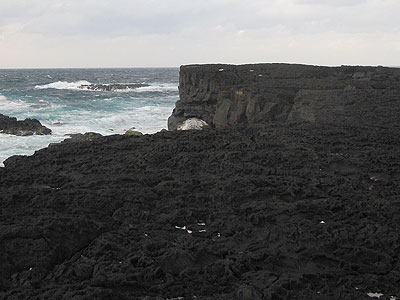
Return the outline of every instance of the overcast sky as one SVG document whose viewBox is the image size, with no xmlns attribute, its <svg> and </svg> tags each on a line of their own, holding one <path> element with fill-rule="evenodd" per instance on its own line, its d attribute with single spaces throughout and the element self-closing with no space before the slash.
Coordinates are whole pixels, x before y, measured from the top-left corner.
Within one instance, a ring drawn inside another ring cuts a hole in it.
<svg viewBox="0 0 400 300">
<path fill-rule="evenodd" d="M 228 63 L 285 62 L 328 65 L 377 65 L 400 66 L 400 0 L 184 0 L 0 0 L 0 68 L 55 67 L 129 67 L 152 66 L 176 66 L 192 63 Z"/>
</svg>

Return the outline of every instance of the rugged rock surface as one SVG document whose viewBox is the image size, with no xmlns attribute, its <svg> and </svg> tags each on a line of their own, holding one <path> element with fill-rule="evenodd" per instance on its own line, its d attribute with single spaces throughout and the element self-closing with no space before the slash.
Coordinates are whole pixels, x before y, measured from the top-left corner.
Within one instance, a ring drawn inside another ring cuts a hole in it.
<svg viewBox="0 0 400 300">
<path fill-rule="evenodd" d="M 367 293 L 383 293 L 381 300 L 400 295 L 400 158 L 398 151 L 400 143 L 399 125 L 384 127 L 336 124 L 288 124 L 271 123 L 221 130 L 162 132 L 154 135 L 102 137 L 91 142 L 64 143 L 41 150 L 31 157 L 15 157 L 5 162 L 6 167 L 0 169 L 0 299 L 116 299 L 120 300 L 153 299 L 369 299 Z"/>
<path fill-rule="evenodd" d="M 15 117 L 10 117 L 0 114 L 0 133 L 10 134 L 15 135 L 21 136 L 38 135 L 46 135 L 51 134 L 51 130 L 41 124 L 39 120 L 33 119 L 26 119 L 22 121 L 18 121 Z"/>
<path fill-rule="evenodd" d="M 98 139 L 102 137 L 102 134 L 94 132 L 87 132 L 83 134 L 81 133 L 67 134 L 70 138 L 65 139 L 63 142 L 73 142 L 88 141 L 92 141 Z"/>
<path fill-rule="evenodd" d="M 80 88 L 83 89 L 99 91 L 114 91 L 129 90 L 138 88 L 142 87 L 146 87 L 150 85 L 147 84 L 92 84 L 88 85 L 81 85 Z"/>
<path fill-rule="evenodd" d="M 15 156 L 5 161 L 5 168 L 0 168 L 0 299 L 75 299 L 116 299 L 120 300 L 203 299 L 273 300 L 278 299 L 366 299 L 379 295 L 386 300 L 400 298 L 400 178 L 399 69 L 353 67 L 331 68 L 275 64 L 244 66 L 186 66 L 181 69 L 180 99 L 169 123 L 176 127 L 187 119 L 200 118 L 213 126 L 200 131 L 161 132 L 154 135 L 135 136 L 119 135 L 57 144 L 37 152 L 32 156 Z"/>
<path fill-rule="evenodd" d="M 399 105 L 392 105 L 400 100 L 400 69 L 379 67 L 355 67 L 351 66 L 333 67 L 281 64 L 256 64 L 254 65 L 190 65 L 181 67 L 179 88 L 180 98 L 172 115 L 169 119 L 169 129 L 174 130 L 186 119 L 194 117 L 202 119 L 212 126 L 219 128 L 237 124 L 249 124 L 268 121 L 278 121 L 339 122 L 384 125 L 393 120 L 400 114 Z"/>
</svg>

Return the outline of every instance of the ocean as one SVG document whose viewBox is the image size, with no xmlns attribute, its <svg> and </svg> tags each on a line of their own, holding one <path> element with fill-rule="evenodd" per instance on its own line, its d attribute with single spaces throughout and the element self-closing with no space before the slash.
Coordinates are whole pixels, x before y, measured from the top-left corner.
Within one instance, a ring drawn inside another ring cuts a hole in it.
<svg viewBox="0 0 400 300">
<path fill-rule="evenodd" d="M 106 135 L 117 134 L 122 134 L 127 130 L 133 128 L 144 133 L 155 133 L 167 127 L 167 119 L 179 97 L 178 89 L 179 77 L 179 68 L 134 68 L 130 69 L 38 69 L 0 70 L 0 113 L 21 120 L 28 118 L 38 119 L 41 123 L 52 130 L 52 135 L 44 136 L 32 136 L 22 137 L 4 134 L 0 134 L 0 167 L 4 160 L 13 155 L 32 155 L 36 150 L 46 147 L 51 143 L 59 142 L 67 138 L 67 134 L 75 133 L 96 132 Z M 137 88 L 117 89 L 109 91 L 84 89 L 88 86 L 95 84 L 107 85 L 116 84 L 139 84 L 144 86 Z"/>
</svg>

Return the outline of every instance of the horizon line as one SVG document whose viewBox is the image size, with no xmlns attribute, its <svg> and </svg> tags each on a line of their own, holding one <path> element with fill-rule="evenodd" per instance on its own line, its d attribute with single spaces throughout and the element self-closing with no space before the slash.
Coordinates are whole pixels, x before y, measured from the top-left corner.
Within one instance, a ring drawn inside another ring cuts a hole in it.
<svg viewBox="0 0 400 300">
<path fill-rule="evenodd" d="M 181 66 L 160 66 L 154 67 L 156 66 L 146 67 L 142 66 L 139 66 L 135 67 L 10 67 L 4 68 L 0 67 L 0 70 L 22 70 L 51 69 L 57 70 L 58 69 L 148 69 L 152 68 L 157 69 L 157 68 L 162 69 L 174 68 L 178 68 Z"/>
<path fill-rule="evenodd" d="M 0 67 L 0 70 L 55 70 L 78 69 L 171 69 L 180 68 L 181 66 L 194 65 L 238 65 L 236 66 L 245 65 L 270 64 L 286 64 L 305 65 L 325 67 L 334 67 L 349 66 L 372 67 L 379 67 L 396 68 L 400 68 L 400 65 L 387 65 L 373 64 L 369 65 L 359 64 L 350 65 L 352 64 L 330 65 L 309 64 L 305 63 L 281 62 L 265 62 L 243 63 L 224 63 L 218 62 L 220 63 L 196 63 L 182 64 L 178 66 L 141 66 L 119 67 L 111 67 L 107 66 L 103 67 L 5 67 L 7 68 Z"/>
</svg>

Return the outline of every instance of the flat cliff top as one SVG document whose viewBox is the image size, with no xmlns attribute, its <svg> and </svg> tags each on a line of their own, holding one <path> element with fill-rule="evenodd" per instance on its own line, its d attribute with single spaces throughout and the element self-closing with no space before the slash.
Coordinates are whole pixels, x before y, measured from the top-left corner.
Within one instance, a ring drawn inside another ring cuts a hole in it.
<svg viewBox="0 0 400 300">
<path fill-rule="evenodd" d="M 197 132 L 166 132 L 138 137 L 114 136 L 100 138 L 92 142 L 63 143 L 39 151 L 31 157 L 15 157 L 6 161 L 6 168 L 0 168 L 0 299 L 174 299 L 301 299 L 368 299 L 368 293 L 383 293 L 384 297 L 399 296 L 400 260 L 400 157 L 398 153 L 400 138 L 398 127 L 381 129 L 373 126 L 348 125 L 264 123 L 245 127 L 234 127 L 224 130 L 205 130 Z"/>
<path fill-rule="evenodd" d="M 371 66 L 342 66 L 332 67 L 311 65 L 276 63 L 261 63 L 259 64 L 231 65 L 223 64 L 185 65 L 180 67 L 180 73 L 181 77 L 180 84 L 188 84 L 201 89 L 202 83 L 211 80 L 216 82 L 213 88 L 221 89 L 229 87 L 234 87 L 238 88 L 245 87 L 255 87 L 261 88 L 261 93 L 263 88 L 279 88 L 293 89 L 291 88 L 316 90 L 323 89 L 343 89 L 347 86 L 350 85 L 357 89 L 380 89 L 384 88 L 395 89 L 400 89 L 400 68 L 394 68 L 379 66 L 375 67 Z"/>
<path fill-rule="evenodd" d="M 224 71 L 269 71 L 273 72 L 269 75 L 275 75 L 284 74 L 287 72 L 292 75 L 296 72 L 304 72 L 300 75 L 306 75 L 306 77 L 314 76 L 317 74 L 323 75 L 339 73 L 348 74 L 361 71 L 366 72 L 391 73 L 391 74 L 400 75 L 400 68 L 383 66 L 356 66 L 352 65 L 332 66 L 309 65 L 305 64 L 275 63 L 256 63 L 254 64 L 243 64 L 239 65 L 231 64 L 196 64 L 182 65 L 179 69 L 186 71 L 196 71 L 200 72 L 217 71 L 222 73 Z"/>
</svg>

